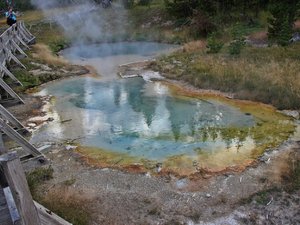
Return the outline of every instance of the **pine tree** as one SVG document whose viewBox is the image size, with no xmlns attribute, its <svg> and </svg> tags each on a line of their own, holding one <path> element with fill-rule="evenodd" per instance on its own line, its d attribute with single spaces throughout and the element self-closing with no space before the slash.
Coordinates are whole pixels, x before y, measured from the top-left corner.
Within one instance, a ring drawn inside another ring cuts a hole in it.
<svg viewBox="0 0 300 225">
<path fill-rule="evenodd" d="M 290 38 L 291 38 L 293 26 L 297 10 L 297 8 L 299 5 L 300 0 L 293 0 L 283 1 L 285 0 L 275 1 L 271 3 L 270 9 L 270 13 L 273 15 L 269 19 L 268 36 L 270 43 L 276 43 L 283 46 L 287 45 Z"/>
<path fill-rule="evenodd" d="M 278 34 L 277 43 L 282 46 L 287 46 L 289 43 L 290 38 L 291 40 L 292 32 L 292 28 L 287 15 L 286 17 L 283 21 L 281 25 L 281 28 Z"/>
</svg>

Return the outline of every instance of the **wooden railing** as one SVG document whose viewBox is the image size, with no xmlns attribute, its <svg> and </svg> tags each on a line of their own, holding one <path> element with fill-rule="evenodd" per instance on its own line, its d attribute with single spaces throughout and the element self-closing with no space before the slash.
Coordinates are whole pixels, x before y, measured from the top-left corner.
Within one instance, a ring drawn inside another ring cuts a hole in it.
<svg viewBox="0 0 300 225">
<path fill-rule="evenodd" d="M 16 152 L 9 152 L 11 153 L 6 153 L 0 156 L 0 175 L 1 179 L 0 184 L 0 189 L 6 188 L 10 196 L 11 200 L 7 203 L 4 211 L 0 217 L 1 225 L 68 225 L 72 225 L 49 210 L 44 207 L 33 200 L 27 183 L 25 174 L 22 165 Z M 6 205 L 2 203 L 2 207 Z M 1 201 L 7 201 L 5 199 Z M 8 212 L 10 216 L 7 216 Z M 1 216 L 4 217 L 1 220 Z"/>
<path fill-rule="evenodd" d="M 6 76 L 10 77 L 13 81 L 19 85 L 23 84 L 7 69 L 7 65 L 12 61 L 13 61 L 25 69 L 26 68 L 20 61 L 16 56 L 16 54 L 20 54 L 26 56 L 27 56 L 21 47 L 29 49 L 28 45 L 33 43 L 35 41 L 35 37 L 26 29 L 23 21 L 20 21 L 10 27 L 0 35 L 0 85 L 5 91 L 9 95 L 20 102 L 24 103 L 20 96 L 5 82 L 4 82 L 3 78 Z M 0 95 L 1 99 L 3 99 L 3 94 Z"/>
<path fill-rule="evenodd" d="M 17 222 L 23 225 L 39 225 L 41 224 L 36 207 L 35 206 L 27 183 L 24 171 L 21 164 L 18 156 L 16 152 L 14 152 L 5 154 L 0 157 L 0 164 L 3 172 L 2 176 L 4 176 L 13 198 L 19 215 L 19 219 L 15 218 L 13 222 Z"/>
<path fill-rule="evenodd" d="M 5 76 L 10 77 L 18 86 L 23 84 L 10 72 L 8 68 L 9 64 L 13 61 L 23 68 L 26 68 L 20 61 L 17 57 L 20 54 L 27 58 L 27 56 L 23 49 L 29 49 L 29 45 L 35 42 L 35 38 L 26 28 L 23 21 L 21 21 L 13 25 L 3 32 L 0 36 L 0 86 L 2 90 L 0 94 L 0 100 L 2 100 L 4 95 L 6 96 L 8 95 L 22 103 L 24 103 L 20 96 L 12 89 L 8 83 L 4 81 Z M 34 157 L 42 154 L 16 131 L 26 131 L 26 128 L 4 107 L 0 104 L 0 130 L 20 145 L 28 154 Z"/>
<path fill-rule="evenodd" d="M 22 166 L 20 159 L 17 152 L 9 152 L 5 147 L 2 138 L 2 134 L 6 135 L 21 146 L 23 150 L 34 157 L 39 159 L 39 162 L 43 163 L 42 157 L 44 156 L 17 131 L 26 129 L 4 106 L 0 104 L 0 225 L 72 225 L 56 215 L 41 205 L 33 201 L 26 179 L 25 173 Z M 3 89 L 0 95 L 0 100 L 2 100 L 4 95 L 8 95 L 22 103 L 25 103 L 21 98 L 4 80 L 5 76 L 10 77 L 17 85 L 22 85 L 20 81 L 11 73 L 7 67 L 13 61 L 25 69 L 26 68 L 16 56 L 19 55 L 27 56 L 23 49 L 29 49 L 29 45 L 35 41 L 35 37 L 26 29 L 22 21 L 13 25 L 0 35 L 0 85 Z"/>
</svg>

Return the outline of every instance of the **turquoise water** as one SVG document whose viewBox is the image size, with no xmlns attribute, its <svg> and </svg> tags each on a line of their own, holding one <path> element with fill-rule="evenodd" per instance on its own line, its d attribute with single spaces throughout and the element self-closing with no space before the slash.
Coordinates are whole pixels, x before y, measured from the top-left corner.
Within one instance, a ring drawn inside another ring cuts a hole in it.
<svg viewBox="0 0 300 225">
<path fill-rule="evenodd" d="M 60 138 L 76 138 L 73 133 L 66 129 L 77 130 L 77 137 L 81 137 L 79 141 L 82 145 L 98 147 L 117 152 L 127 153 L 133 156 L 137 156 L 156 160 L 182 154 L 197 154 L 196 150 L 209 151 L 221 150 L 234 144 L 234 139 L 229 142 L 222 135 L 221 130 L 227 128 L 239 128 L 243 130 L 252 127 L 255 123 L 253 117 L 244 113 L 233 107 L 217 101 L 210 101 L 184 97 L 180 98 L 172 96 L 167 86 L 157 82 L 146 82 L 141 78 L 128 79 L 105 82 L 92 78 L 80 78 L 56 83 L 46 88 L 44 92 L 56 96 L 56 102 L 54 108 L 63 119 L 72 119 L 73 123 L 72 128 L 67 124 L 62 124 L 58 121 L 52 123 L 63 127 L 64 132 L 52 133 L 51 126 L 41 130 L 40 135 L 50 136 Z"/>
</svg>

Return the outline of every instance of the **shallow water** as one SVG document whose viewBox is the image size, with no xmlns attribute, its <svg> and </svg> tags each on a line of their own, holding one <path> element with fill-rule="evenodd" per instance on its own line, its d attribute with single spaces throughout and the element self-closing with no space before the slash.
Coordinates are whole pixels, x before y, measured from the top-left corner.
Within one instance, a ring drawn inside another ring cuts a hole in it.
<svg viewBox="0 0 300 225">
<path fill-rule="evenodd" d="M 257 157 L 257 147 L 268 143 L 268 139 L 256 138 L 255 128 L 259 119 L 233 105 L 219 99 L 204 99 L 175 94 L 169 86 L 160 82 L 146 82 L 142 78 L 118 79 L 115 73 L 119 60 L 113 60 L 122 58 L 124 63 L 147 58 L 157 50 L 167 49 L 165 45 L 156 47 L 153 43 L 146 48 L 139 42 L 135 47 L 131 42 L 126 51 L 127 42 L 124 47 L 120 48 L 113 45 L 110 54 L 108 50 L 102 51 L 108 46 L 92 46 L 82 51 L 78 48 L 68 50 L 64 55 L 73 60 L 84 57 L 81 61 L 86 64 L 99 66 L 98 71 L 100 75 L 106 74 L 101 79 L 85 77 L 70 79 L 53 83 L 41 91 L 40 95 L 52 95 L 56 97 L 50 112 L 55 120 L 39 129 L 32 137 L 32 142 L 51 141 L 74 139 L 82 146 L 92 147 L 93 151 L 105 155 L 105 160 L 115 164 L 119 154 L 124 158 L 128 157 L 130 162 L 139 162 L 144 161 L 163 162 L 174 169 L 187 168 L 192 169 L 199 166 L 204 167 L 222 169 L 229 166 L 236 166 L 240 164 L 245 164 Z M 108 56 L 112 60 L 110 65 L 106 64 Z M 122 56 L 116 55 L 120 51 Z M 143 53 L 138 55 L 139 50 Z M 103 79 L 108 77 L 112 79 Z M 91 52 L 94 48 L 95 52 Z"/>
<path fill-rule="evenodd" d="M 150 159 L 159 159 L 180 154 L 193 154 L 195 148 L 200 148 L 206 151 L 226 147 L 226 143 L 220 133 L 214 140 L 204 139 L 201 131 L 213 127 L 221 128 L 236 127 L 245 128 L 253 126 L 255 122 L 252 116 L 246 115 L 235 108 L 217 101 L 209 101 L 190 98 L 178 98 L 171 95 L 166 86 L 158 82 L 152 83 L 147 83 L 141 78 L 137 78 L 104 82 L 91 78 L 83 78 L 72 80 L 66 80 L 46 88 L 47 93 L 57 97 L 55 108 L 59 116 L 65 120 L 72 119 L 72 128 L 67 125 L 59 125 L 59 121 L 54 122 L 59 126 L 55 130 L 63 130 L 50 134 L 54 138 L 68 137 L 70 138 L 83 137 L 80 141 L 81 145 L 93 146 L 120 152 L 125 152 L 135 156 L 141 156 Z M 53 130 L 53 125 L 40 131 L 40 135 L 45 132 L 45 136 Z"/>
</svg>

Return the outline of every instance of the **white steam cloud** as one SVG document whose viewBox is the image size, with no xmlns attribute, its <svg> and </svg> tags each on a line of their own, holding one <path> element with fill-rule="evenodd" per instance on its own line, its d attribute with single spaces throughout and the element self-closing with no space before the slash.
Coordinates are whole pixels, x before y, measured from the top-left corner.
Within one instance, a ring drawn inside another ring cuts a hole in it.
<svg viewBox="0 0 300 225">
<path fill-rule="evenodd" d="M 31 3 L 38 8 L 44 11 L 45 16 L 49 19 L 54 20 L 64 31 L 66 36 L 75 44 L 93 43 L 103 41 L 108 41 L 106 42 L 121 40 L 122 36 L 124 36 L 126 23 L 127 19 L 126 12 L 123 7 L 115 3 L 111 8 L 105 9 L 91 0 L 74 0 L 64 1 L 63 5 L 61 0 L 31 0 Z"/>
</svg>

